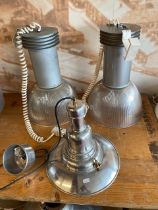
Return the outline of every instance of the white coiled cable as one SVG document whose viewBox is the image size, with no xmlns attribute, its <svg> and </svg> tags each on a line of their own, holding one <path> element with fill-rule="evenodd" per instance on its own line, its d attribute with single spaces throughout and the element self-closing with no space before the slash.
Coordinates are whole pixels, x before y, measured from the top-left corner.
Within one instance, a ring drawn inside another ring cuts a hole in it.
<svg viewBox="0 0 158 210">
<path fill-rule="evenodd" d="M 27 34 L 34 31 L 36 29 L 37 31 L 41 31 L 41 26 L 37 23 L 33 22 L 33 23 L 27 26 L 17 29 L 15 40 L 16 44 L 17 51 L 21 68 L 22 72 L 22 87 L 21 91 L 22 99 L 22 103 L 23 115 L 25 126 L 27 130 L 27 131 L 32 138 L 33 139 L 38 142 L 43 143 L 51 139 L 54 135 L 53 131 L 47 138 L 45 138 L 36 134 L 33 129 L 29 118 L 28 109 L 27 91 L 28 81 L 28 70 L 25 56 L 22 41 L 22 36 L 23 34 Z"/>
<path fill-rule="evenodd" d="M 98 53 L 98 58 L 94 74 L 92 78 L 92 80 L 88 87 L 86 91 L 83 95 L 82 98 L 83 102 L 86 102 L 87 98 L 91 92 L 95 84 L 99 74 L 100 68 L 101 70 L 101 66 L 103 55 L 103 47 L 104 46 L 100 45 L 99 54 Z"/>
</svg>

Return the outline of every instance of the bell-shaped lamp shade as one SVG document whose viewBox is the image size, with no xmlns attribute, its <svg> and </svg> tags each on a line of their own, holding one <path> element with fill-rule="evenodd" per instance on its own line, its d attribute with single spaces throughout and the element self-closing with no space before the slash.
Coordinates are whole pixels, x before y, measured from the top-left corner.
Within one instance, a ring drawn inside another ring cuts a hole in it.
<svg viewBox="0 0 158 210">
<path fill-rule="evenodd" d="M 58 147 L 50 155 L 49 160 L 47 168 L 47 173 L 50 180 L 61 190 L 67 193 L 75 194 L 80 195 L 90 195 L 104 190 L 110 186 L 116 178 L 119 171 L 120 163 L 118 154 L 113 144 L 107 139 L 102 136 L 92 133 L 91 127 L 87 125 L 84 119 L 86 115 L 87 111 L 87 107 L 81 100 L 77 100 L 74 102 L 69 102 L 68 107 L 68 113 L 71 123 L 71 125 L 67 132 L 66 136 L 62 140 Z"/>
</svg>

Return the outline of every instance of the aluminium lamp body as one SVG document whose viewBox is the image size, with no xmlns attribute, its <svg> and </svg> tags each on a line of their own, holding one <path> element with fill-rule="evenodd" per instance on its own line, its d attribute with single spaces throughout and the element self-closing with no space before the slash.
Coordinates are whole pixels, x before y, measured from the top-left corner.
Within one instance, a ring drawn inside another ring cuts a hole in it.
<svg viewBox="0 0 158 210">
<path fill-rule="evenodd" d="M 93 89 L 88 99 L 88 103 L 90 108 L 89 113 L 94 120 L 107 127 L 118 128 L 125 128 L 130 126 L 138 122 L 142 115 L 142 103 L 141 96 L 139 92 L 134 83 L 130 81 L 130 73 L 132 64 L 132 60 L 127 60 L 124 58 L 125 54 L 125 48 L 122 41 L 122 30 L 131 30 L 131 37 L 139 39 L 140 35 L 140 26 L 133 24 L 117 24 L 119 25 L 107 24 L 109 25 L 102 26 L 100 30 L 100 41 L 103 46 L 104 50 L 103 71 L 103 79 L 96 84 Z"/>
<path fill-rule="evenodd" d="M 87 107 L 82 101 L 78 100 L 74 102 L 69 102 L 67 110 L 71 124 L 70 128 L 67 130 L 67 134 L 63 138 L 58 146 L 55 150 L 51 152 L 48 163 L 47 169 L 47 173 L 50 180 L 61 190 L 67 193 L 73 194 L 84 195 L 90 195 L 101 191 L 109 187 L 113 182 L 117 176 L 119 170 L 120 164 L 118 153 L 112 143 L 107 139 L 97 134 L 93 134 L 90 126 L 86 124 L 84 119 L 86 115 L 87 111 Z"/>
<path fill-rule="evenodd" d="M 62 78 L 60 73 L 58 57 L 57 53 L 57 49 L 56 47 L 59 42 L 59 37 L 57 28 L 53 27 L 42 27 L 40 32 L 32 32 L 28 34 L 23 34 L 22 41 L 24 48 L 28 49 L 33 68 L 34 73 L 36 82 L 37 83 L 34 87 L 30 93 L 29 98 L 29 114 L 31 122 L 39 125 L 46 126 L 53 126 L 56 124 L 56 120 L 54 116 L 54 108 L 56 104 L 61 98 L 66 97 L 74 97 L 74 91 L 72 87 L 66 82 Z M 66 108 L 67 101 L 64 101 L 61 105 L 59 118 L 61 123 L 67 122 L 68 118 L 67 117 L 67 113 Z"/>
</svg>

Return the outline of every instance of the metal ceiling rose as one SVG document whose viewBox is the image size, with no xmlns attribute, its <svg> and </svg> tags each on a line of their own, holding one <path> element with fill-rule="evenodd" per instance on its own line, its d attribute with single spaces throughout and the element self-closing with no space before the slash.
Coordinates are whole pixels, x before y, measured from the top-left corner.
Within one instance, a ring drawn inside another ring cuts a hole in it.
<svg viewBox="0 0 158 210">
<path fill-rule="evenodd" d="M 27 170 L 32 166 L 35 161 L 35 152 L 33 148 L 31 146 L 23 144 L 22 145 L 14 144 L 12 145 L 11 145 L 4 151 L 3 156 L 3 166 L 6 171 L 12 174 L 16 175 Z"/>
<path fill-rule="evenodd" d="M 47 167 L 47 173 L 50 180 L 61 190 L 67 193 L 79 195 L 89 195 L 97 193 L 109 187 L 113 182 L 116 178 L 119 171 L 120 165 L 119 156 L 114 146 L 108 139 L 96 134 L 93 134 L 90 126 L 85 123 L 84 118 L 87 112 L 87 107 L 82 101 L 78 100 L 74 102 L 76 103 L 70 102 L 67 109 L 69 117 L 71 122 L 71 128 L 67 130 L 67 134 L 61 141 L 58 147 L 50 154 L 49 161 Z"/>
</svg>

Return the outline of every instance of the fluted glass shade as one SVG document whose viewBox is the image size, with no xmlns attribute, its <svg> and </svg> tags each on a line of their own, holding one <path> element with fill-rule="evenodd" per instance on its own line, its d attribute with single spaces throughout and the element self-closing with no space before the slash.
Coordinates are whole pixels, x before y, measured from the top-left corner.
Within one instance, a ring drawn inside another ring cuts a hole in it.
<svg viewBox="0 0 158 210">
<path fill-rule="evenodd" d="M 54 109 L 56 104 L 61 98 L 68 97 L 72 97 L 74 96 L 74 92 L 72 88 L 69 84 L 64 81 L 63 81 L 61 85 L 55 88 L 45 89 L 40 88 L 36 85 L 31 92 L 29 98 L 29 114 L 31 122 L 35 123 L 36 124 L 47 126 L 52 126 L 56 125 L 56 121 Z M 59 119 L 62 124 L 68 121 L 66 106 L 69 100 L 64 100 L 60 105 L 58 109 L 59 111 Z"/>
<path fill-rule="evenodd" d="M 128 127 L 134 124 L 140 120 L 142 111 L 142 103 L 141 96 L 135 85 L 131 82 L 129 84 L 126 88 L 117 89 L 109 88 L 103 85 L 102 81 L 101 79 L 95 86 L 88 100 L 89 108 L 89 113 L 94 120 L 107 127 L 118 128 L 123 128 Z"/>
</svg>

